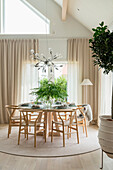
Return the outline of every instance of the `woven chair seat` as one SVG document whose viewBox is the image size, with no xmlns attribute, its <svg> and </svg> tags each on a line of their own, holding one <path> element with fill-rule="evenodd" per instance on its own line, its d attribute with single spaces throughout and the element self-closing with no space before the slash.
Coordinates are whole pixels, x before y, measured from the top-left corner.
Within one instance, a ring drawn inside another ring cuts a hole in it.
<svg viewBox="0 0 113 170">
<path fill-rule="evenodd" d="M 64 126 L 69 126 L 70 122 L 71 121 L 68 120 L 64 121 Z M 62 121 L 53 121 L 54 123 L 62 125 Z"/>
<path fill-rule="evenodd" d="M 20 120 L 20 116 L 13 116 L 12 115 L 11 120 Z"/>
<path fill-rule="evenodd" d="M 28 126 L 34 126 L 35 122 L 36 121 L 28 121 Z M 25 121 L 21 123 L 22 126 L 26 126 L 26 122 Z M 36 125 L 44 124 L 44 122 L 37 122 Z"/>
</svg>

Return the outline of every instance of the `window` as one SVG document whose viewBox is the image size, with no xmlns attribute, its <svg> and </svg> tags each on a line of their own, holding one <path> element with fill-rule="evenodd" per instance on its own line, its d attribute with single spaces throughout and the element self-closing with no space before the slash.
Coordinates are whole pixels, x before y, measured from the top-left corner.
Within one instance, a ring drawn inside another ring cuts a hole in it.
<svg viewBox="0 0 113 170">
<path fill-rule="evenodd" d="M 42 78 L 47 78 L 48 76 L 48 71 L 47 69 L 46 73 L 42 71 L 42 69 L 39 70 L 35 67 L 33 66 L 36 64 L 32 63 L 33 64 L 29 63 L 25 63 L 23 64 L 22 73 L 22 78 L 21 99 L 21 103 L 33 101 L 35 101 L 35 97 L 34 95 L 30 95 L 31 90 L 34 88 L 38 88 L 39 86 L 40 80 L 44 79 Z M 54 70 L 54 77 L 55 79 L 63 75 L 66 79 L 67 81 L 67 63 L 63 63 L 61 62 L 58 64 L 56 65 L 61 65 L 62 63 L 63 67 L 58 70 Z"/>
<path fill-rule="evenodd" d="M 1 33 L 10 34 L 49 34 L 49 29 L 50 21 L 38 11 L 33 7 L 25 0 L 3 0 L 3 32 Z"/>
<path fill-rule="evenodd" d="M 38 88 L 39 80 L 39 73 L 37 69 L 36 68 L 35 66 L 34 68 L 34 63 L 23 63 L 22 70 L 22 76 L 21 91 L 21 103 L 26 102 L 33 101 L 35 100 L 35 96 L 31 95 L 30 94 L 31 90 L 34 88 Z"/>
<path fill-rule="evenodd" d="M 61 76 L 64 76 L 66 79 L 67 81 L 67 63 L 61 63 L 56 65 L 58 65 L 58 66 L 62 65 L 64 66 L 60 68 L 59 66 L 59 70 L 56 70 L 55 68 L 54 75 L 54 76 L 56 79 Z"/>
<path fill-rule="evenodd" d="M 49 77 L 53 80 L 59 78 L 61 76 L 65 77 L 67 81 L 67 63 L 61 62 L 61 61 L 57 63 L 54 63 L 58 66 L 58 70 L 54 69 L 53 68 L 53 73 L 49 72 L 47 68 L 45 73 L 44 71 L 43 73 L 43 71 L 41 68 L 39 71 L 39 81 L 44 78 L 48 78 Z M 60 67 L 60 65 L 63 65 L 63 67 Z"/>
</svg>

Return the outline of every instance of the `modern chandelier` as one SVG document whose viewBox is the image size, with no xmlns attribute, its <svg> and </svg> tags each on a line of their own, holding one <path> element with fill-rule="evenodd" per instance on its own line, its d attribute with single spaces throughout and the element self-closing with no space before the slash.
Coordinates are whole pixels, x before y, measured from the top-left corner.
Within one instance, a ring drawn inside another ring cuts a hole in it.
<svg viewBox="0 0 113 170">
<path fill-rule="evenodd" d="M 50 72 L 53 73 L 53 68 L 57 70 L 60 70 L 58 69 L 64 66 L 62 65 L 58 65 L 54 63 L 54 59 L 55 60 L 59 58 L 62 58 L 62 55 L 61 54 L 57 54 L 57 52 L 54 56 L 52 49 L 50 47 L 49 49 L 49 53 L 50 57 L 47 57 L 43 54 L 42 53 L 40 57 L 39 53 L 35 53 L 33 49 L 30 50 L 31 54 L 31 58 L 35 61 L 36 59 L 38 61 L 35 65 L 36 68 L 37 66 L 38 70 L 42 69 L 42 71 L 46 73 L 47 66 L 49 69 L 50 67 Z"/>
<path fill-rule="evenodd" d="M 35 61 L 37 60 L 38 61 L 35 65 L 36 68 L 37 66 L 38 70 L 42 69 L 42 71 L 46 73 L 47 69 L 48 68 L 49 68 L 49 72 L 52 73 L 54 73 L 54 69 L 59 70 L 62 66 L 63 68 L 63 65 L 59 65 L 54 63 L 55 60 L 64 57 L 60 54 L 53 54 L 53 50 L 50 48 L 48 48 L 49 52 L 49 57 L 44 55 L 44 54 L 39 55 L 39 53 L 34 53 L 36 52 L 32 49 L 30 50 L 31 54 L 31 58 Z M 46 1 L 46 21 L 47 23 L 47 0 Z M 47 38 L 47 27 L 46 29 L 46 40 Z M 47 47 L 48 45 L 48 39 L 47 41 Z"/>
</svg>

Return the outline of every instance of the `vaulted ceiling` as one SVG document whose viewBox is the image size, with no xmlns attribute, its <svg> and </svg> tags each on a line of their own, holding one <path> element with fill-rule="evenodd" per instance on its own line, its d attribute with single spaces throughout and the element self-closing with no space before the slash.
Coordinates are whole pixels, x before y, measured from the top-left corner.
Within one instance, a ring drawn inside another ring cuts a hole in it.
<svg viewBox="0 0 113 170">
<path fill-rule="evenodd" d="M 92 30 L 92 28 L 97 27 L 101 21 L 104 21 L 106 25 L 107 25 L 112 28 L 113 26 L 113 0 L 52 0 L 54 1 L 59 5 L 61 6 L 62 10 L 66 11 L 62 8 L 65 8 L 66 5 L 66 3 L 64 7 L 64 2 L 67 1 L 67 18 L 69 14 L 79 21 L 81 23 L 90 30 Z"/>
</svg>

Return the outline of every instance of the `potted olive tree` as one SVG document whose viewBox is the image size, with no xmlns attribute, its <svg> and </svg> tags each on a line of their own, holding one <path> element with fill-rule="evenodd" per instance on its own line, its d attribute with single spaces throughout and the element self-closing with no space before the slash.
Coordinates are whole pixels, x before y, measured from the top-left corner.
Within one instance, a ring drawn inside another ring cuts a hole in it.
<svg viewBox="0 0 113 170">
<path fill-rule="evenodd" d="M 98 65 L 99 67 L 104 69 L 104 73 L 107 74 L 111 71 L 112 73 L 113 71 L 113 32 L 110 32 L 110 31 L 106 25 L 104 25 L 104 22 L 101 22 L 97 28 L 94 28 L 92 29 L 94 33 L 93 36 L 93 38 L 89 40 L 91 50 L 93 55 L 92 56 L 94 59 L 94 65 Z M 108 156 L 112 157 L 113 155 L 113 88 L 112 89 L 112 115 L 104 115 L 100 116 L 101 122 L 100 124 L 98 138 L 99 136 L 99 142 L 102 149 L 103 150 L 108 154 Z M 113 87 L 113 85 L 111 86 Z"/>
</svg>

